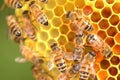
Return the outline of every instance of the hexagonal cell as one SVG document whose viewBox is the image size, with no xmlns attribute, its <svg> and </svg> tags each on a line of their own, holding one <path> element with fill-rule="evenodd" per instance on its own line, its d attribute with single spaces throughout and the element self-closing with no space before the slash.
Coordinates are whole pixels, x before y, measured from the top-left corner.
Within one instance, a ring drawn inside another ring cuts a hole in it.
<svg viewBox="0 0 120 80">
<path fill-rule="evenodd" d="M 117 33 L 115 36 L 115 40 L 119 43 L 120 43 L 120 33 Z"/>
<path fill-rule="evenodd" d="M 52 21 L 52 23 L 55 27 L 59 27 L 62 23 L 60 19 L 61 18 L 54 17 Z"/>
<path fill-rule="evenodd" d="M 109 61 L 104 59 L 104 61 L 103 59 L 100 63 L 101 68 L 104 69 L 108 69 L 106 68 L 110 67 L 110 65 Z"/>
<path fill-rule="evenodd" d="M 57 0 L 57 4 L 62 5 L 64 5 L 66 2 L 66 0 Z"/>
<path fill-rule="evenodd" d="M 111 75 L 113 76 L 117 75 L 118 71 L 116 67 L 110 67 L 108 70 Z"/>
<path fill-rule="evenodd" d="M 52 28 L 50 31 L 50 37 L 55 38 L 59 36 L 59 32 L 58 29 L 56 29 Z"/>
<path fill-rule="evenodd" d="M 109 27 L 109 24 L 107 19 L 102 19 L 99 23 L 99 25 L 101 29 L 105 29 Z"/>
<path fill-rule="evenodd" d="M 108 36 L 107 35 L 105 31 L 99 30 L 97 34 L 99 36 L 103 39 L 104 39 Z"/>
<path fill-rule="evenodd" d="M 115 78 L 111 77 L 110 77 L 106 80 L 115 80 Z"/>
<path fill-rule="evenodd" d="M 41 43 L 38 43 L 37 47 L 39 51 L 45 51 L 46 49 L 46 45 L 44 43 L 40 42 Z"/>
<path fill-rule="evenodd" d="M 89 15 L 93 12 L 93 10 L 91 6 L 87 5 L 83 7 L 83 11 L 84 15 L 88 16 Z"/>
<path fill-rule="evenodd" d="M 114 3 L 114 0 L 106 0 L 107 3 L 110 4 Z"/>
<path fill-rule="evenodd" d="M 48 19 L 52 19 L 54 15 L 53 16 L 53 12 L 50 10 L 46 10 L 46 14 L 48 18 Z"/>
<path fill-rule="evenodd" d="M 112 7 L 113 11 L 116 13 L 120 13 L 120 2 L 116 2 Z"/>
<path fill-rule="evenodd" d="M 56 1 L 52 0 L 49 0 L 49 1 L 46 6 L 47 6 L 48 9 L 53 9 L 56 5 Z"/>
<path fill-rule="evenodd" d="M 115 43 L 113 38 L 109 37 L 107 37 L 105 41 L 110 47 L 113 47 Z"/>
<path fill-rule="evenodd" d="M 73 11 L 74 9 L 74 4 L 69 2 L 68 2 L 64 5 L 64 9 L 67 11 Z"/>
<path fill-rule="evenodd" d="M 120 30 L 120 23 L 119 23 L 117 29 L 118 27 L 119 32 Z"/>
<path fill-rule="evenodd" d="M 108 75 L 106 71 L 101 70 L 98 74 L 99 78 L 99 80 L 106 80 L 106 79 Z M 103 77 L 103 75 L 104 75 L 104 76 Z"/>
<path fill-rule="evenodd" d="M 50 48 L 50 47 L 53 43 L 57 43 L 56 42 L 54 39 L 50 39 L 47 41 L 47 45 L 49 46 L 46 46 Z"/>
<path fill-rule="evenodd" d="M 46 41 L 49 37 L 47 32 L 40 32 L 40 36 L 39 36 L 42 41 Z"/>
<path fill-rule="evenodd" d="M 78 31 L 79 28 L 75 26 L 71 23 L 72 24 L 69 24 L 71 30 L 74 31 Z"/>
<path fill-rule="evenodd" d="M 120 80 L 120 74 L 118 74 L 117 79 L 118 80 Z"/>
<path fill-rule="evenodd" d="M 117 25 L 119 21 L 119 19 L 118 15 L 112 15 L 109 20 L 109 22 L 113 25 Z"/>
<path fill-rule="evenodd" d="M 63 34 L 67 34 L 69 30 L 68 26 L 69 27 L 70 26 L 66 25 L 62 24 L 64 25 L 60 26 L 60 32 Z"/>
<path fill-rule="evenodd" d="M 114 27 L 109 27 L 107 31 L 108 35 L 114 37 L 117 32 L 117 29 Z"/>
<path fill-rule="evenodd" d="M 93 12 L 91 16 L 91 20 L 94 22 L 98 22 L 101 18 L 101 16 L 99 12 Z"/>
<path fill-rule="evenodd" d="M 63 7 L 61 6 L 56 6 L 56 8 L 54 10 L 55 15 L 57 16 L 61 16 L 64 12 Z"/>
<path fill-rule="evenodd" d="M 60 36 L 58 39 L 58 43 L 61 45 L 65 45 L 67 42 L 66 37 L 64 36 Z"/>
<path fill-rule="evenodd" d="M 102 0 L 97 0 L 95 3 L 95 7 L 98 9 L 100 9 L 104 7 L 104 4 Z"/>
<path fill-rule="evenodd" d="M 83 0 L 75 0 L 75 6 L 77 6 L 79 8 L 83 8 L 85 4 L 85 1 Z"/>
<path fill-rule="evenodd" d="M 69 32 L 67 36 L 69 41 L 73 42 L 76 34 L 73 32 Z"/>
<path fill-rule="evenodd" d="M 119 54 L 120 56 L 120 45 L 116 44 L 113 48 L 113 51 L 116 53 L 114 54 Z"/>
<path fill-rule="evenodd" d="M 74 44 L 72 42 L 68 42 L 65 46 L 66 51 L 68 52 L 72 52 L 74 48 Z"/>
<path fill-rule="evenodd" d="M 110 62 L 114 65 L 118 65 L 120 62 L 120 60 L 118 56 L 113 56 L 110 60 Z"/>
<path fill-rule="evenodd" d="M 62 14 L 62 22 L 68 24 L 70 22 L 68 18 L 66 18 L 66 14 L 65 16 L 66 12 L 63 16 Z"/>
<path fill-rule="evenodd" d="M 108 7 L 107 7 L 103 8 L 103 10 L 101 12 L 103 17 L 108 18 L 112 13 L 110 8 Z"/>
<path fill-rule="evenodd" d="M 100 68 L 99 64 L 94 64 L 95 69 L 96 73 L 100 70 Z"/>
</svg>

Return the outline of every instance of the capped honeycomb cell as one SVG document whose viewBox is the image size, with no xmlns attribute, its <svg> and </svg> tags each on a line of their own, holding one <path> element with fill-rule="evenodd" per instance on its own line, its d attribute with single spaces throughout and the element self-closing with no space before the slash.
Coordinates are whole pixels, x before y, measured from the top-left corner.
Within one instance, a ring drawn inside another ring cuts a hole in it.
<svg viewBox="0 0 120 80">
<path fill-rule="evenodd" d="M 114 0 L 106 0 L 107 3 L 110 4 L 114 3 Z"/>
<path fill-rule="evenodd" d="M 75 0 L 75 6 L 79 8 L 83 8 L 85 4 L 85 1 L 83 0 Z"/>
<path fill-rule="evenodd" d="M 101 70 L 98 74 L 99 78 L 99 80 L 106 80 L 106 79 L 108 75 L 106 71 Z M 104 76 L 103 77 L 103 75 L 104 75 Z"/>
<path fill-rule="evenodd" d="M 99 36 L 103 39 L 104 39 L 108 36 L 107 35 L 105 31 L 99 30 L 97 34 Z"/>
<path fill-rule="evenodd" d="M 102 16 L 106 18 L 110 17 L 112 13 L 110 8 L 109 7 L 105 7 L 104 9 L 103 7 L 101 14 L 102 12 Z"/>
<path fill-rule="evenodd" d="M 64 36 L 60 36 L 58 39 L 58 43 L 61 45 L 65 45 L 67 42 L 66 38 Z"/>
<path fill-rule="evenodd" d="M 112 25 L 117 25 L 119 21 L 119 17 L 116 15 L 112 15 L 109 20 Z"/>
<path fill-rule="evenodd" d="M 108 35 L 114 37 L 117 32 L 117 29 L 114 27 L 109 27 L 107 31 Z"/>
<path fill-rule="evenodd" d="M 105 29 L 109 27 L 109 24 L 107 19 L 103 19 L 98 23 L 100 24 L 98 24 L 101 29 Z"/>
<path fill-rule="evenodd" d="M 66 2 L 66 0 L 57 0 L 57 4 L 62 5 L 64 5 Z"/>
<path fill-rule="evenodd" d="M 73 32 L 69 32 L 67 36 L 69 41 L 73 42 L 74 39 L 76 34 Z"/>
<path fill-rule="evenodd" d="M 62 6 L 56 6 L 56 9 L 55 7 L 54 12 L 56 16 L 60 16 L 64 13 L 63 8 Z"/>
<path fill-rule="evenodd" d="M 93 12 L 91 16 L 91 20 L 94 22 L 98 22 L 101 18 L 100 13 L 98 12 Z"/>
<path fill-rule="evenodd" d="M 69 30 L 68 26 L 63 24 L 63 25 L 60 26 L 60 32 L 63 34 L 67 34 Z"/>
<path fill-rule="evenodd" d="M 116 67 L 110 67 L 108 71 L 109 71 L 109 73 L 113 76 L 117 75 L 118 71 Z"/>
<path fill-rule="evenodd" d="M 58 37 L 59 33 L 58 29 L 54 29 L 54 28 L 50 30 L 50 35 L 53 39 L 54 38 Z"/>
<path fill-rule="evenodd" d="M 109 77 L 108 80 L 115 80 L 115 78 L 111 77 Z"/>
<path fill-rule="evenodd" d="M 95 7 L 98 9 L 100 9 L 104 7 L 104 4 L 102 0 L 97 0 L 95 3 Z"/>
<path fill-rule="evenodd" d="M 110 47 L 114 47 L 113 46 L 115 43 L 113 38 L 109 37 L 107 37 L 105 41 Z"/>
<path fill-rule="evenodd" d="M 119 43 L 120 43 L 120 33 L 117 33 L 115 36 L 115 40 Z"/>
<path fill-rule="evenodd" d="M 73 11 L 75 8 L 73 4 L 73 3 L 68 2 L 64 5 L 64 9 L 67 11 L 65 12 L 69 11 Z"/>
<path fill-rule="evenodd" d="M 118 80 L 120 80 L 120 74 L 118 74 L 117 79 Z"/>
<path fill-rule="evenodd" d="M 118 65 L 120 62 L 120 61 L 119 57 L 115 56 L 113 56 L 110 60 L 110 62 L 114 65 Z"/>
<path fill-rule="evenodd" d="M 55 27 L 59 27 L 62 23 L 60 19 L 60 18 L 55 17 L 54 19 L 53 17 L 52 23 Z"/>
<path fill-rule="evenodd" d="M 113 48 L 113 50 L 115 53 L 116 54 L 120 54 L 120 45 L 116 44 Z"/>
<path fill-rule="evenodd" d="M 120 2 L 116 2 L 112 7 L 112 8 L 115 14 L 116 13 L 120 13 Z"/>
<path fill-rule="evenodd" d="M 74 45 L 72 42 L 68 42 L 65 46 L 66 51 L 71 52 L 73 51 Z"/>
<path fill-rule="evenodd" d="M 93 11 L 92 7 L 88 5 L 87 5 L 83 7 L 83 12 L 86 16 L 90 15 Z"/>
<path fill-rule="evenodd" d="M 101 68 L 104 69 L 108 69 L 106 68 L 110 67 L 110 65 L 109 61 L 104 59 L 104 61 L 103 59 L 100 63 Z"/>
</svg>

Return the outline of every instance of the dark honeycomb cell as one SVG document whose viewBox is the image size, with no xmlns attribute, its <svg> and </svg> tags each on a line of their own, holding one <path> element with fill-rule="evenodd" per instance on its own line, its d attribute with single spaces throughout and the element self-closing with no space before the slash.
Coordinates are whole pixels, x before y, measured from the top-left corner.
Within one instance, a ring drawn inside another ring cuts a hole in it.
<svg viewBox="0 0 120 80">
<path fill-rule="evenodd" d="M 120 2 L 116 2 L 112 7 L 113 11 L 116 13 L 120 13 Z"/>
<path fill-rule="evenodd" d="M 68 52 L 72 52 L 73 51 L 74 45 L 72 42 L 68 42 L 65 46 L 66 51 Z"/>
<path fill-rule="evenodd" d="M 116 15 L 112 15 L 109 20 L 112 25 L 117 25 L 119 21 L 119 17 Z"/>
<path fill-rule="evenodd" d="M 65 45 L 67 42 L 66 38 L 64 37 L 66 36 L 60 36 L 58 39 L 58 43 L 61 45 Z"/>
<path fill-rule="evenodd" d="M 116 67 L 110 67 L 108 71 L 109 71 L 109 73 L 113 76 L 117 75 L 118 71 Z"/>
<path fill-rule="evenodd" d="M 99 36 L 103 39 L 104 39 L 108 36 L 107 35 L 105 31 L 99 30 L 97 34 Z"/>
<path fill-rule="evenodd" d="M 60 26 L 60 32 L 63 34 L 67 34 L 69 30 L 68 26 L 63 24 L 64 25 Z"/>
<path fill-rule="evenodd" d="M 114 47 L 113 46 L 115 43 L 113 38 L 109 37 L 107 37 L 105 41 L 110 47 Z"/>
<path fill-rule="evenodd" d="M 117 33 L 115 36 L 115 40 L 119 43 L 120 43 L 120 33 Z"/>
<path fill-rule="evenodd" d="M 113 56 L 110 60 L 110 62 L 114 65 L 118 65 L 120 62 L 120 61 L 119 57 L 115 56 Z"/>
<path fill-rule="evenodd" d="M 84 0 L 75 0 L 75 6 L 77 6 L 79 8 L 83 8 L 83 7 L 85 4 Z"/>
<path fill-rule="evenodd" d="M 109 4 L 111 4 L 115 1 L 113 0 L 106 0 L 106 2 Z"/>
<path fill-rule="evenodd" d="M 107 69 L 110 65 L 109 61 L 108 61 L 104 59 L 104 61 L 103 59 L 100 63 L 101 68 L 103 69 Z"/>
<path fill-rule="evenodd" d="M 95 7 L 98 9 L 100 9 L 104 7 L 104 4 L 102 0 L 97 0 L 95 3 Z"/>
<path fill-rule="evenodd" d="M 108 18 L 112 13 L 110 8 L 109 7 L 105 7 L 102 11 L 103 12 L 101 12 L 103 17 Z"/>
<path fill-rule="evenodd" d="M 116 53 L 114 54 L 119 54 L 120 56 L 120 45 L 116 44 L 113 48 L 113 51 Z"/>
<path fill-rule="evenodd" d="M 65 12 L 69 11 L 73 11 L 75 9 L 73 3 L 68 2 L 64 5 L 64 9 L 67 11 Z"/>
<path fill-rule="evenodd" d="M 108 80 L 115 80 L 113 77 L 109 77 Z"/>
<path fill-rule="evenodd" d="M 69 32 L 67 36 L 69 41 L 73 42 L 73 41 L 75 37 L 75 33 L 74 32 L 70 32 L 70 34 Z"/>
<path fill-rule="evenodd" d="M 54 12 L 56 16 L 60 16 L 64 13 L 63 9 L 64 8 L 60 6 L 56 6 L 56 9 L 55 7 Z"/>
<path fill-rule="evenodd" d="M 103 19 L 99 22 L 98 26 L 99 25 L 101 29 L 105 29 L 109 27 L 109 24 L 107 19 Z"/>
<path fill-rule="evenodd" d="M 109 27 L 107 31 L 108 35 L 114 37 L 117 32 L 116 28 L 114 27 Z"/>
<path fill-rule="evenodd" d="M 91 20 L 94 22 L 98 22 L 101 18 L 100 13 L 98 12 L 93 12 L 91 16 Z"/>
<path fill-rule="evenodd" d="M 120 80 L 120 74 L 118 74 L 117 79 L 118 80 Z"/>
</svg>

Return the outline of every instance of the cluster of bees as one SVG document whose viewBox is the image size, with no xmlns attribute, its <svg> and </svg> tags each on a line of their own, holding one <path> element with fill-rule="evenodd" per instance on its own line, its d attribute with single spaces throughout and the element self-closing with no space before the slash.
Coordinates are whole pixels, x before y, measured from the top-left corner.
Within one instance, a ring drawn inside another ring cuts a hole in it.
<svg viewBox="0 0 120 80">
<path fill-rule="evenodd" d="M 79 75 L 79 79 L 82 80 L 87 80 L 90 78 L 94 80 L 95 78 L 95 72 L 94 65 L 96 54 L 96 53 L 100 52 L 105 58 L 109 58 L 113 54 L 108 44 L 105 43 L 98 35 L 91 33 L 94 29 L 91 23 L 82 15 L 81 11 L 77 10 L 73 10 L 75 11 L 68 11 L 66 14 L 66 18 L 69 19 L 73 26 L 78 28 L 74 42 L 75 44 L 74 49 L 72 53 L 72 55 L 68 55 L 57 43 L 53 43 L 50 45 L 51 53 L 48 63 L 46 66 L 48 66 L 48 71 L 52 70 L 54 66 L 55 65 L 60 72 L 61 73 L 56 80 L 70 80 L 73 76 Z M 37 51 L 36 53 L 32 48 L 30 48 L 24 45 L 24 40 L 25 42 L 26 38 L 29 38 L 34 41 L 37 41 L 36 33 L 36 29 L 34 25 L 32 23 L 33 20 L 31 19 L 30 15 L 33 15 L 36 21 L 40 24 L 45 25 L 43 26 L 48 26 L 48 19 L 47 17 L 42 10 L 42 9 L 37 3 L 40 1 L 44 3 L 46 3 L 49 1 L 45 0 L 37 0 L 35 1 L 31 1 L 29 5 L 29 10 L 27 10 L 23 11 L 22 16 L 22 20 L 20 21 L 16 19 L 18 18 L 14 15 L 11 15 L 7 17 L 7 21 L 9 28 L 9 33 L 12 39 L 16 42 L 20 44 L 20 48 L 21 54 L 26 58 L 17 58 L 16 61 L 19 62 L 24 62 L 27 60 L 28 60 L 34 64 L 33 68 L 32 69 L 34 77 L 35 75 L 36 80 L 51 80 L 53 79 L 49 76 L 45 74 L 48 73 L 44 71 L 42 65 L 43 67 L 42 63 L 45 61 L 42 56 L 37 55 Z M 5 2 L 9 7 L 16 8 L 22 8 L 23 4 L 18 0 L 5 0 Z M 70 65 L 72 66 L 67 66 L 67 62 L 66 60 L 73 62 L 74 63 Z M 89 51 L 85 52 L 86 47 L 90 47 L 92 49 Z M 30 0 L 26 0 L 24 1 L 28 1 Z"/>
</svg>

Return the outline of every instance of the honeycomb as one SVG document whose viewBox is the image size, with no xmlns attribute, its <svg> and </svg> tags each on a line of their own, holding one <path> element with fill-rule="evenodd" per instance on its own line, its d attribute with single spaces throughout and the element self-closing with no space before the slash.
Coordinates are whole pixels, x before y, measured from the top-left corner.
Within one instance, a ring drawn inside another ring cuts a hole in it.
<svg viewBox="0 0 120 80">
<path fill-rule="evenodd" d="M 49 20 L 49 25 L 47 26 L 40 25 L 35 22 L 32 23 L 39 28 L 39 30 L 37 34 L 38 40 L 39 38 L 38 42 L 34 42 L 28 39 L 26 42 L 26 45 L 29 46 L 34 46 L 35 51 L 39 51 L 39 55 L 42 56 L 46 57 L 47 60 L 50 54 L 50 46 L 53 42 L 57 42 L 64 50 L 68 52 L 72 52 L 74 47 L 74 40 L 77 29 L 73 26 L 72 25 L 68 19 L 66 19 L 65 15 L 67 11 L 72 11 L 77 7 L 81 10 L 83 11 L 84 15 L 86 15 L 92 24 L 93 24 L 94 30 L 93 32 L 100 36 L 111 48 L 114 54 L 112 55 L 110 59 L 105 59 L 101 54 L 97 53 L 97 55 L 95 63 L 96 76 L 96 80 L 120 80 L 120 38 L 120 21 L 119 23 L 120 17 L 120 1 L 118 0 L 48 0 L 48 3 L 46 4 L 39 3 L 44 9 L 44 11 L 47 16 Z M 21 12 L 27 9 L 28 9 L 28 5 L 29 1 L 27 2 L 23 2 L 23 4 L 26 3 L 23 7 L 22 9 L 16 9 L 16 14 L 20 19 L 21 13 Z M 56 79 L 57 75 L 56 73 L 59 73 L 56 69 L 55 67 L 50 73 L 52 77 L 52 78 Z M 87 13 L 89 12 L 90 14 Z"/>
</svg>

